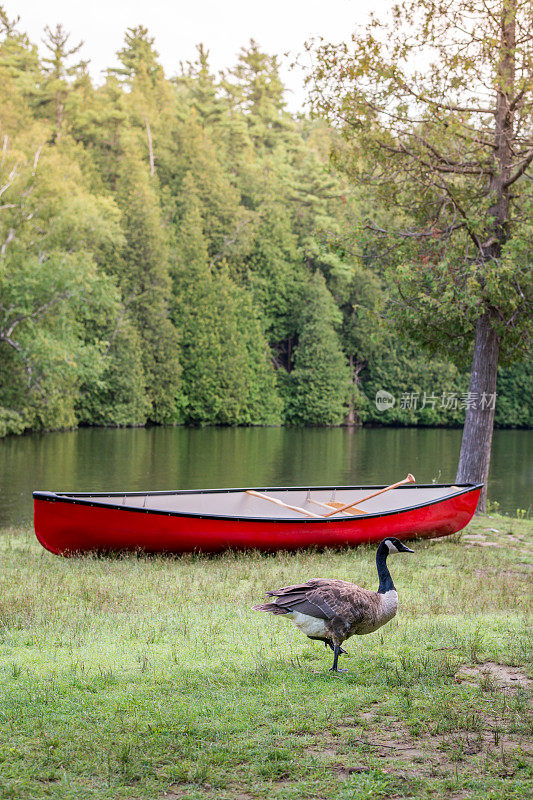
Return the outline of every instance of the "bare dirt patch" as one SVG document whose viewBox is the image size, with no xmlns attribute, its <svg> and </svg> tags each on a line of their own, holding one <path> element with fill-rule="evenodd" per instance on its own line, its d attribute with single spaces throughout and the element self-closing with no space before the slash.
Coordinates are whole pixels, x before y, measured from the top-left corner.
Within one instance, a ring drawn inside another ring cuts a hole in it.
<svg viewBox="0 0 533 800">
<path fill-rule="evenodd" d="M 339 721 L 339 727 L 353 730 L 351 737 L 328 734 L 327 730 L 321 734 L 322 746 L 315 746 L 309 749 L 314 756 L 324 760 L 341 780 L 346 780 L 354 773 L 368 772 L 376 758 L 380 759 L 382 771 L 401 779 L 445 777 L 465 771 L 471 774 L 481 773 L 488 759 L 499 777 L 512 777 L 515 772 L 515 758 L 533 757 L 533 743 L 521 735 L 502 732 L 500 727 L 487 717 L 482 730 L 474 731 L 458 730 L 444 734 L 431 734 L 426 731 L 414 737 L 405 725 L 393 718 L 381 719 L 378 727 L 378 715 L 375 709 L 359 712 L 357 717 L 349 717 Z M 520 686 L 525 689 L 531 682 L 520 669 L 490 662 L 472 668 L 480 681 L 484 680 L 482 669 L 486 670 L 491 679 L 511 692 Z M 350 761 L 346 756 L 346 742 L 353 746 Z M 455 800 L 461 800 L 463 794 L 454 795 Z"/>
<path fill-rule="evenodd" d="M 515 691 L 519 688 L 526 689 L 530 687 L 533 682 L 524 673 L 520 668 L 515 667 L 491 661 L 487 661 L 482 664 L 476 665 L 466 665 L 461 667 L 456 674 L 455 678 L 457 682 L 469 681 L 478 683 L 482 685 L 487 682 L 491 682 L 496 686 L 506 692 Z"/>
</svg>

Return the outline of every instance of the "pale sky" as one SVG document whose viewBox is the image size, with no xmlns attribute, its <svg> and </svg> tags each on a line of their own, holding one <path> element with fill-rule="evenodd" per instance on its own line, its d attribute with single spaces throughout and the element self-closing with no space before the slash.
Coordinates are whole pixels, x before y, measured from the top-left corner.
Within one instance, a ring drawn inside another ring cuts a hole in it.
<svg viewBox="0 0 533 800">
<path fill-rule="evenodd" d="M 34 43 L 40 44 L 44 25 L 54 26 L 60 22 L 71 35 L 71 42 L 76 45 L 82 38 L 85 44 L 79 56 L 90 61 L 90 69 L 94 79 L 101 80 L 101 70 L 116 65 L 115 53 L 122 45 L 124 32 L 127 28 L 141 24 L 146 26 L 153 37 L 167 76 L 177 74 L 179 62 L 194 59 L 195 45 L 201 42 L 209 49 L 212 68 L 216 71 L 233 66 L 240 48 L 254 38 L 264 51 L 281 56 L 288 52 L 289 56 L 283 60 L 282 78 L 291 91 L 285 96 L 290 109 L 295 110 L 302 106 L 305 96 L 301 74 L 289 71 L 288 64 L 297 54 L 303 52 L 304 41 L 319 34 L 331 41 L 348 40 L 356 24 L 364 22 L 371 10 L 381 14 L 393 5 L 393 0 L 267 0 L 261 2 L 245 0 L 129 0 L 122 2 L 109 0 L 0 0 L 9 17 L 21 16 L 20 29 L 26 32 Z"/>
</svg>

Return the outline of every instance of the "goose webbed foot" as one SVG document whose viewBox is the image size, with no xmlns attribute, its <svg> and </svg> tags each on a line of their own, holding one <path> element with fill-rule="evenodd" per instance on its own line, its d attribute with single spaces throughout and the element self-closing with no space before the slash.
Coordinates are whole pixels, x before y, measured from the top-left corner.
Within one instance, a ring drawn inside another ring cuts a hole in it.
<svg viewBox="0 0 533 800">
<path fill-rule="evenodd" d="M 338 645 L 334 645 L 333 649 L 334 655 L 334 659 L 332 667 L 330 670 L 332 672 L 347 672 L 347 670 L 341 669 L 338 668 L 338 658 L 342 650 L 342 648 Z"/>
</svg>

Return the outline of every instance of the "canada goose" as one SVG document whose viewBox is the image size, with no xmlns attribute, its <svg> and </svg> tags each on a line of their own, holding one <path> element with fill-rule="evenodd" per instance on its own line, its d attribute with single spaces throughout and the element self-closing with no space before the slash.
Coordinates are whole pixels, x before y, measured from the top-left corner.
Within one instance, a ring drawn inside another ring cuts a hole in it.
<svg viewBox="0 0 533 800">
<path fill-rule="evenodd" d="M 268 592 L 268 596 L 277 598 L 272 602 L 253 606 L 254 610 L 287 616 L 308 638 L 322 640 L 333 650 L 334 659 L 331 671 L 347 671 L 338 669 L 337 664 L 339 655 L 346 652 L 341 647 L 342 643 L 352 635 L 361 635 L 373 632 L 395 617 L 398 606 L 398 595 L 393 583 L 386 561 L 389 553 L 414 552 L 395 537 L 388 537 L 381 542 L 376 552 L 376 561 L 379 583 L 378 592 L 368 590 L 346 581 L 335 579 L 313 579 L 304 584 L 292 585 Z"/>
</svg>

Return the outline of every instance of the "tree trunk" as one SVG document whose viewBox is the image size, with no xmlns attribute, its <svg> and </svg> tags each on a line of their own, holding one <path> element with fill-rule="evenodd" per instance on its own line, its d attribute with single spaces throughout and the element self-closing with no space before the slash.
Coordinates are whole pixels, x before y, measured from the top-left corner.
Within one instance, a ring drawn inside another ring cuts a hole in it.
<svg viewBox="0 0 533 800">
<path fill-rule="evenodd" d="M 489 192 L 493 202 L 488 210 L 488 240 L 482 244 L 482 259 L 486 262 L 500 257 L 502 247 L 508 239 L 510 196 L 509 180 L 513 158 L 512 145 L 514 138 L 514 116 L 510 103 L 515 84 L 516 36 L 517 0 L 508 0 L 502 3 L 500 53 L 497 76 L 497 87 L 493 157 L 494 170 L 489 185 Z M 477 511 L 485 513 L 487 502 L 487 481 L 489 472 L 499 351 L 499 338 L 491 325 L 490 314 L 486 311 L 476 322 L 473 360 L 469 388 L 469 398 L 472 404 L 467 407 L 456 483 L 479 482 L 484 484 Z"/>
<path fill-rule="evenodd" d="M 350 377 L 350 381 L 352 388 L 349 399 L 347 414 L 346 414 L 342 424 L 349 427 L 355 427 L 361 424 L 360 420 L 356 415 L 354 405 L 354 391 L 358 388 L 359 384 L 360 373 L 366 364 L 366 361 L 358 361 L 351 353 L 349 357 Z"/>
<path fill-rule="evenodd" d="M 349 400 L 348 405 L 348 410 L 346 415 L 343 421 L 343 425 L 350 426 L 355 426 L 354 399 L 354 394 L 356 383 L 356 379 L 354 376 L 353 356 L 351 353 L 349 357 L 350 375 L 350 381 L 352 388 L 350 392 Z"/>
<path fill-rule="evenodd" d="M 59 94 L 56 97 L 56 131 L 55 142 L 57 145 L 60 141 L 62 132 L 62 126 L 64 105 Z"/>
<path fill-rule="evenodd" d="M 491 324 L 489 313 L 486 313 L 477 320 L 467 406 L 456 483 L 484 483 L 477 511 L 485 513 L 487 498 L 487 481 L 489 472 L 496 394 L 496 385 L 499 350 L 499 339 Z"/>
<path fill-rule="evenodd" d="M 146 116 L 144 118 L 145 120 L 147 135 L 149 151 L 150 173 L 151 177 L 154 177 L 155 173 L 155 168 L 153 148 L 151 130 L 148 119 Z"/>
</svg>

